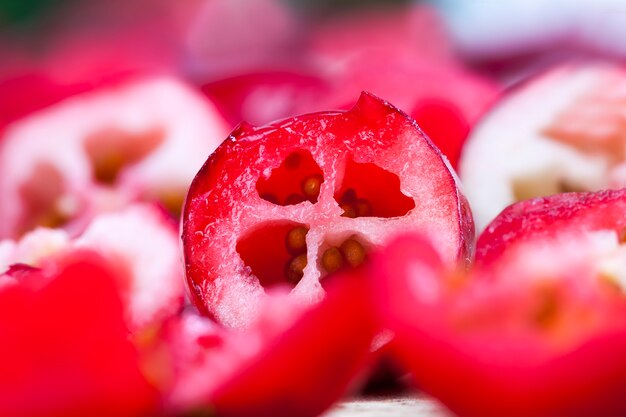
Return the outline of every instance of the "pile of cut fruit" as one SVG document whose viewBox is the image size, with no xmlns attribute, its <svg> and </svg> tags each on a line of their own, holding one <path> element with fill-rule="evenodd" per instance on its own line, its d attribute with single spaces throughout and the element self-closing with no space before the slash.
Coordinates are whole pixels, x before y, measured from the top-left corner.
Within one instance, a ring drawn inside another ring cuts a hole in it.
<svg viewBox="0 0 626 417">
<path fill-rule="evenodd" d="M 459 417 L 624 417 L 626 408 L 626 187 L 626 69 L 606 64 L 559 66 L 505 92 L 458 69 L 422 64 L 390 77 L 381 70 L 391 55 L 383 52 L 346 61 L 336 84 L 321 86 L 321 79 L 294 73 L 248 74 L 195 87 L 173 76 L 134 73 L 115 76 L 94 85 L 55 86 L 39 76 L 17 79 L 0 86 L 0 93 L 20 97 L 0 117 L 0 415 L 6 417 L 117 416 L 316 416 L 372 380 L 386 366 L 412 389 L 433 397 Z M 253 114 L 300 114 L 259 126 L 241 122 L 228 134 L 230 121 L 240 118 L 256 93 L 288 89 L 286 96 L 264 96 Z M 335 52 L 320 39 L 318 47 L 330 60 Z M 372 91 L 353 96 L 362 84 Z"/>
</svg>

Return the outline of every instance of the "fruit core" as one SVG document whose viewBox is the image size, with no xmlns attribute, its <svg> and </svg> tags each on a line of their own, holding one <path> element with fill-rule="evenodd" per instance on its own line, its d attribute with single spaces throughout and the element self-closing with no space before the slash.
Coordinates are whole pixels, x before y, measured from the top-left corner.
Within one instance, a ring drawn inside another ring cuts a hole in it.
<svg viewBox="0 0 626 417">
<path fill-rule="evenodd" d="M 279 284 L 297 285 L 304 275 L 304 270 L 311 263 L 309 257 L 314 256 L 316 260 L 310 265 L 316 267 L 322 277 L 344 268 L 356 267 L 365 262 L 371 244 L 358 233 L 343 231 L 339 237 L 331 237 L 332 230 L 324 230 L 324 237 L 308 239 L 311 227 L 325 229 L 325 225 L 317 223 L 313 225 L 287 220 L 273 220 L 256 225 L 238 240 L 236 249 L 244 263 L 257 278 L 264 288 Z M 404 216 L 416 206 L 414 200 L 402 193 L 400 181 L 398 176 L 372 163 L 358 163 L 348 157 L 340 184 L 338 180 L 333 195 L 334 202 L 341 210 L 340 217 L 354 219 L 365 217 L 391 218 Z M 306 201 L 316 208 L 325 179 L 323 172 L 308 150 L 298 149 L 289 154 L 278 167 L 270 171 L 268 176 L 257 179 L 256 189 L 260 198 L 277 206 L 295 206 Z"/>
</svg>

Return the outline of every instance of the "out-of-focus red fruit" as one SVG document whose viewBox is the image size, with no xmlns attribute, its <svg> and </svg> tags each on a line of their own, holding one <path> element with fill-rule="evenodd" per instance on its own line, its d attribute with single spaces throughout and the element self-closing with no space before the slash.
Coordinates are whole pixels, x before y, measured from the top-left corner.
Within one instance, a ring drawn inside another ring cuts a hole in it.
<svg viewBox="0 0 626 417">
<path fill-rule="evenodd" d="M 0 135 L 2 135 L 3 128 L 9 124 L 33 112 L 58 102 L 63 99 L 72 95 L 83 92 L 91 87 L 88 83 L 65 85 L 60 85 L 56 83 L 51 79 L 43 74 L 29 73 L 14 76 L 0 81 Z"/>
<path fill-rule="evenodd" d="M 517 87 L 494 106 L 473 131 L 464 150 L 459 172 L 476 216 L 478 229 L 482 230 L 502 209 L 516 201 L 570 191 L 593 191 L 626 186 L 626 129 L 622 115 L 626 98 L 626 72 L 622 67 L 603 64 L 585 64 L 587 65 L 557 67 Z"/>
<path fill-rule="evenodd" d="M 359 91 L 366 90 L 385 98 L 410 114 L 429 137 L 444 153 L 455 168 L 469 129 L 495 100 L 500 89 L 493 83 L 470 73 L 458 66 L 431 61 L 412 52 L 383 49 L 374 49 L 354 53 L 344 60 L 329 76 L 334 87 L 331 92 L 321 103 L 326 108 L 339 108 L 346 109 L 354 105 L 354 98 Z"/>
<path fill-rule="evenodd" d="M 508 207 L 488 225 L 477 241 L 476 254 L 476 264 L 487 265 L 497 260 L 512 247 L 529 240 L 540 238 L 553 238 L 599 231 L 607 232 L 617 242 L 624 241 L 624 231 L 626 227 L 626 189 L 595 192 L 559 194 L 547 197 L 541 197 L 519 202 Z"/>
<path fill-rule="evenodd" d="M 69 98 L 14 122 L 6 130 L 0 145 L 0 191 L 4 197 L 0 203 L 0 237 L 17 237 L 36 226 L 65 227 L 75 234 L 97 213 L 122 206 L 136 200 L 159 201 L 174 213 L 178 213 L 190 181 L 204 159 L 218 144 L 228 127 L 211 104 L 178 80 L 166 77 L 148 77 L 119 82 Z"/>
<path fill-rule="evenodd" d="M 280 0 L 212 0 L 204 3 L 189 26 L 186 42 L 189 66 L 188 70 L 201 76 L 223 77 L 248 73 L 252 70 L 281 68 L 293 64 L 298 57 L 302 35 L 302 24 L 288 6 Z"/>
<path fill-rule="evenodd" d="M 297 109 L 309 106 L 316 102 L 328 91 L 329 87 L 326 82 L 317 76 L 303 72 L 289 71 L 274 71 L 272 72 L 261 72 L 245 74 L 208 83 L 202 86 L 202 90 L 216 105 L 222 114 L 233 126 L 244 120 L 255 125 L 264 124 L 290 116 L 296 113 Z"/>
<path fill-rule="evenodd" d="M 369 358 L 372 340 L 378 329 L 371 304 L 368 282 L 356 271 L 341 276 L 330 286 L 327 297 L 315 307 L 305 307 L 284 294 L 280 297 L 281 303 L 267 303 L 247 330 L 226 330 L 206 318 L 190 312 L 170 321 L 161 330 L 156 348 L 148 349 L 145 356 L 148 361 L 155 355 L 168 357 L 172 370 L 169 381 L 165 378 L 166 401 L 172 410 L 209 410 L 213 416 L 316 416 L 341 397 Z"/>
<path fill-rule="evenodd" d="M 434 62 L 456 64 L 453 52 L 453 46 L 438 13 L 433 7 L 423 4 L 418 5 L 392 6 L 358 10 L 316 22 L 309 39 L 309 52 L 323 68 L 338 70 L 355 55 L 372 54 L 385 51 L 391 56 L 418 56 Z"/>
<path fill-rule="evenodd" d="M 473 251 L 473 227 L 469 208 L 445 159 L 407 116 L 389 104 L 365 92 L 353 109 L 345 112 L 327 112 L 294 117 L 262 128 L 243 124 L 213 153 L 193 181 L 186 201 L 183 223 L 183 240 L 187 280 L 196 306 L 230 327 L 245 327 L 257 313 L 258 305 L 276 285 L 292 287 L 291 296 L 305 303 L 317 302 L 323 295 L 324 277 L 345 266 L 356 266 L 364 262 L 370 249 L 381 244 L 400 230 L 418 230 L 434 238 L 437 249 L 446 262 L 453 263 L 469 259 Z"/>
<path fill-rule="evenodd" d="M 516 246 L 497 267 L 475 271 L 472 276 L 448 270 L 428 241 L 421 237 L 409 236 L 398 239 L 372 261 L 379 303 L 387 324 L 395 333 L 394 346 L 399 356 L 411 368 L 420 387 L 440 400 L 459 417 L 521 416 L 622 416 L 626 411 L 623 399 L 626 392 L 626 361 L 623 352 L 626 347 L 626 300 L 623 295 L 626 252 L 616 240 L 609 244 L 599 236 L 579 236 L 579 239 L 555 239 L 551 237 L 539 237 Z M 615 271 L 615 263 L 623 266 Z M 472 381 L 462 385 L 457 381 Z"/>
<path fill-rule="evenodd" d="M 74 258 L 42 270 L 21 268 L 19 279 L 14 284 L 0 288 L 0 398 L 0 414 L 7 417 L 68 416 L 129 416 L 150 415 L 156 412 L 158 405 L 157 395 L 140 371 L 137 352 L 129 340 L 123 317 L 122 305 L 115 283 L 115 273 L 109 266 L 93 255 L 78 255 Z"/>
<path fill-rule="evenodd" d="M 175 222 L 159 208 L 149 205 L 135 204 L 118 212 L 102 214 L 94 218 L 81 235 L 72 239 L 65 231 L 40 228 L 26 234 L 23 238 L 16 242 L 8 240 L 0 241 L 0 274 L 11 265 L 18 263 L 23 265 L 38 266 L 46 265 L 51 259 L 62 258 L 76 250 L 88 249 L 97 252 L 119 270 L 117 285 L 123 300 L 127 324 L 132 331 L 160 323 L 164 319 L 178 313 L 183 304 L 184 290 L 183 270 L 180 262 L 178 232 Z"/>
</svg>

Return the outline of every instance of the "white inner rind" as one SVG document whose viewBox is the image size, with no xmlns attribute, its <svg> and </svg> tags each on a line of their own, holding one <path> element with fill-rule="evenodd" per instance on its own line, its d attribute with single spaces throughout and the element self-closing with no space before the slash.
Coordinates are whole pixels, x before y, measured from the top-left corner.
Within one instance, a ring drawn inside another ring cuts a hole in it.
<svg viewBox="0 0 626 417">
<path fill-rule="evenodd" d="M 474 130 L 466 143 L 460 164 L 460 175 L 473 211 L 477 231 L 483 230 L 500 211 L 521 197 L 527 198 L 552 194 L 563 191 L 563 186 L 583 190 L 597 190 L 610 187 L 615 188 L 626 185 L 626 175 L 620 180 L 620 168 L 612 166 L 605 155 L 585 152 L 548 136 L 544 131 L 556 122 L 559 116 L 570 109 L 580 100 L 584 100 L 589 94 L 606 91 L 608 95 L 618 87 L 613 81 L 621 79 L 623 85 L 626 76 L 614 68 L 602 66 L 591 66 L 580 68 L 559 68 L 512 93 L 494 108 Z M 596 134 L 604 126 L 588 126 L 589 136 Z"/>
</svg>

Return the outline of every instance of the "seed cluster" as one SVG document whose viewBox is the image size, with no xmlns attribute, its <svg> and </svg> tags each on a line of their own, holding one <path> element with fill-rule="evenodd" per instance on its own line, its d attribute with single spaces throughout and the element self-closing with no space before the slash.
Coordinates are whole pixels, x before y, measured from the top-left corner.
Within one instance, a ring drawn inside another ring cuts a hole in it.
<svg viewBox="0 0 626 417">
<path fill-rule="evenodd" d="M 350 237 L 343 242 L 339 247 L 335 246 L 331 246 L 324 251 L 321 258 L 321 265 L 325 272 L 332 273 L 340 269 L 345 266 L 356 267 L 362 264 L 366 258 L 366 251 L 363 245 L 354 237 Z"/>
<path fill-rule="evenodd" d="M 323 176 L 319 174 L 312 174 L 303 179 L 300 186 L 300 193 L 294 193 L 289 195 L 281 202 L 279 198 L 275 194 L 269 193 L 264 193 L 260 195 L 261 198 L 274 204 L 281 205 L 294 205 L 308 200 L 312 203 L 316 203 L 321 189 L 321 185 L 324 181 Z"/>
<path fill-rule="evenodd" d="M 349 187 L 342 195 L 339 200 L 339 204 L 343 212 L 342 216 L 350 218 L 364 217 L 373 216 L 373 211 L 372 206 L 368 199 L 359 198 L 355 190 Z"/>
<path fill-rule="evenodd" d="M 293 284 L 297 284 L 302 279 L 307 262 L 306 250 L 307 252 L 306 237 L 309 229 L 303 226 L 299 226 L 290 230 L 286 236 L 285 243 L 287 250 L 293 257 L 288 261 L 285 270 L 285 275 L 288 282 Z"/>
</svg>

